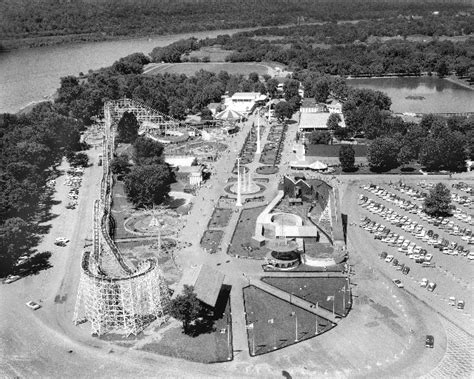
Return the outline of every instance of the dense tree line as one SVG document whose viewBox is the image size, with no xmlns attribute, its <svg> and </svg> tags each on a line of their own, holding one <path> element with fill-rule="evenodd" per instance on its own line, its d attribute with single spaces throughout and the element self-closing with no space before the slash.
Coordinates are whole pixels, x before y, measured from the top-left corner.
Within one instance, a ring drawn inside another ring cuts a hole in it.
<svg viewBox="0 0 474 379">
<path fill-rule="evenodd" d="M 254 73 L 247 76 L 241 75 L 231 75 L 224 71 L 217 74 L 201 70 L 192 76 L 173 74 L 142 75 L 143 65 L 149 61 L 143 54 L 133 54 L 114 63 L 111 67 L 92 72 L 84 77 L 69 76 L 61 79 L 61 84 L 57 94 L 56 105 L 62 113 L 82 120 L 86 124 L 90 124 L 93 116 L 100 115 L 105 101 L 118 99 L 124 97 L 135 99 L 161 112 L 169 115 L 179 120 L 184 119 L 189 112 L 198 113 L 211 102 L 220 102 L 223 94 L 231 95 L 237 92 L 255 92 L 276 94 L 278 82 L 266 75 L 264 81 L 260 81 L 258 74 Z M 299 83 L 295 80 L 288 79 L 285 85 L 285 91 L 287 98 L 293 106 L 293 112 L 299 105 L 298 89 Z"/>
<path fill-rule="evenodd" d="M 466 6 L 439 4 L 417 4 L 379 3 L 359 1 L 345 1 L 339 6 L 332 1 L 314 2 L 260 1 L 249 0 L 189 3 L 162 1 L 79 1 L 66 1 L 48 0 L 42 1 L 20 0 L 7 0 L 2 2 L 0 33 L 4 39 L 37 38 L 56 36 L 75 36 L 76 40 L 94 40 L 124 36 L 182 33 L 196 31 L 256 26 L 278 25 L 292 23 L 303 18 L 305 22 L 389 18 L 400 14 L 409 15 L 415 14 L 426 15 L 435 10 L 450 14 L 467 8 Z"/>
<path fill-rule="evenodd" d="M 372 76 L 390 74 L 419 75 L 424 72 L 433 73 L 441 71 L 444 65 L 447 73 L 453 71 L 460 76 L 472 75 L 472 61 L 474 57 L 474 45 L 471 38 L 463 42 L 458 42 L 435 40 L 431 42 L 412 42 L 405 40 L 393 40 L 385 42 L 363 43 L 353 43 L 345 45 L 331 45 L 324 48 L 304 42 L 304 37 L 297 42 L 287 45 L 277 44 L 273 41 L 257 40 L 246 37 L 233 37 L 231 41 L 224 47 L 232 51 L 225 59 L 231 62 L 248 62 L 275 61 L 287 65 L 293 70 L 309 69 L 313 71 L 333 75 L 368 75 Z"/>
<path fill-rule="evenodd" d="M 375 138 L 371 143 L 368 150 L 368 161 L 372 170 L 378 172 L 384 171 L 418 161 L 427 171 L 438 171 L 442 170 L 453 171 L 463 171 L 465 167 L 465 159 L 474 159 L 474 118 L 456 117 L 447 118 L 431 115 L 427 115 L 422 118 L 420 124 L 408 123 L 398 120 L 396 130 L 386 129 L 385 133 Z"/>
<path fill-rule="evenodd" d="M 467 14 L 461 17 L 454 14 L 456 9 L 439 15 L 427 15 L 423 17 L 407 17 L 385 18 L 377 20 L 362 20 L 356 23 L 327 23 L 320 25 L 303 25 L 283 28 L 273 27 L 238 33 L 238 36 L 249 37 L 282 37 L 274 42 L 280 44 L 291 43 L 297 43 L 303 40 L 306 43 L 343 44 L 349 44 L 355 42 L 370 42 L 369 37 L 398 37 L 405 38 L 412 35 L 437 36 L 459 36 L 468 35 L 474 32 L 474 16 Z"/>
<path fill-rule="evenodd" d="M 52 169 L 66 153 L 80 149 L 80 132 L 82 125 L 79 121 L 59 114 L 54 106 L 48 103 L 38 105 L 28 114 L 19 116 L 8 114 L 0 115 L 0 275 L 9 272 L 17 259 L 31 247 L 29 243 L 35 236 L 35 218 L 42 207 L 41 203 L 48 199 L 46 183 L 51 174 Z"/>
</svg>

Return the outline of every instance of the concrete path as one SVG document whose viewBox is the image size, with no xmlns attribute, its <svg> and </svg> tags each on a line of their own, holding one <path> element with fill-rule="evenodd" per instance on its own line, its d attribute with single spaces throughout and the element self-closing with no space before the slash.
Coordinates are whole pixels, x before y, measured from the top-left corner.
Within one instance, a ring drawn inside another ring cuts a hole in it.
<svg viewBox="0 0 474 379">
<path fill-rule="evenodd" d="M 328 320 L 334 324 L 338 323 L 336 317 L 333 313 L 326 310 L 320 307 L 314 307 L 314 304 L 298 297 L 292 295 L 284 291 L 279 289 L 259 280 L 254 279 L 250 278 L 250 284 L 279 298 L 306 310 L 312 313 Z"/>
</svg>

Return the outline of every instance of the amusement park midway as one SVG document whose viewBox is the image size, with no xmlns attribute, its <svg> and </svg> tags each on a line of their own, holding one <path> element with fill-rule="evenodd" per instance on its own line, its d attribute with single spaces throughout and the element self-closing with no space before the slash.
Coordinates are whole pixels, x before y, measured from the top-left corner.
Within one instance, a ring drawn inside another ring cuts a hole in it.
<svg viewBox="0 0 474 379">
<path fill-rule="evenodd" d="M 187 224 L 180 233 L 180 239 L 191 244 L 176 254 L 176 262 L 182 270 L 198 264 L 207 264 L 224 273 L 226 283 L 232 286 L 231 298 L 234 360 L 225 363 L 203 364 L 154 354 L 90 336 L 89 329 L 74 325 L 72 321 L 80 273 L 81 253 L 90 247 L 93 225 L 93 203 L 99 192 L 102 169 L 96 165 L 102 149 L 93 147 L 88 152 L 92 165 L 85 170 L 78 207 L 70 212 L 63 212 L 68 190 L 64 183 L 67 166 L 65 160 L 58 169 L 61 173 L 56 182 L 55 203 L 51 211 L 52 217 L 42 225 L 50 229 L 38 246 L 38 251 L 51 251 L 50 268 L 10 284 L 0 286 L 0 373 L 6 377 L 276 377 L 288 372 L 295 377 L 417 377 L 425 375 L 442 378 L 456 372 L 456 377 L 468 377 L 473 367 L 460 368 L 459 357 L 472 351 L 472 330 L 465 325 L 472 325 L 472 316 L 463 316 L 445 310 L 439 301 L 430 302 L 420 288 L 410 287 L 403 291 L 392 284 L 393 271 L 376 257 L 377 246 L 355 226 L 361 215 L 357 205 L 360 177 L 350 176 L 328 179 L 341 190 L 342 211 L 348 215 L 348 245 L 352 274 L 354 305 L 348 317 L 341 321 L 337 327 L 322 335 L 271 353 L 255 357 L 249 356 L 242 297 L 242 288 L 263 275 L 260 264 L 227 255 L 223 249 L 215 254 L 205 253 L 199 243 L 215 204 L 224 187 L 247 134 L 256 120 L 252 115 L 235 137 L 227 137 L 228 152 L 211 166 L 213 174 L 207 183 L 197 192 Z M 288 142 L 284 148 L 280 173 L 271 178 L 268 187 L 276 189 L 281 176 L 290 170 L 285 166 L 293 154 Z M 229 244 L 240 212 L 234 212 L 224 234 L 222 246 Z M 424 342 L 425 334 L 436 334 L 437 349 L 425 349 Z M 60 235 L 68 236 L 70 243 L 65 247 L 54 246 L 54 239 Z M 24 304 L 33 298 L 43 307 L 34 313 Z M 290 123 L 286 139 L 291 142 L 296 132 L 296 123 Z M 376 181 L 388 180 L 383 176 L 376 176 Z M 462 177 L 470 182 L 473 177 Z M 422 179 L 414 175 L 413 180 Z"/>
</svg>

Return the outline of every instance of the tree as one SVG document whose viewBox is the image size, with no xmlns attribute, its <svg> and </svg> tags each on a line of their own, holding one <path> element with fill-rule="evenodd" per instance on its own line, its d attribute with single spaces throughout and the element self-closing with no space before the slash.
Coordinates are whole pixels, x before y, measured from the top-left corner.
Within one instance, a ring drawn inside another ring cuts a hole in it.
<svg viewBox="0 0 474 379">
<path fill-rule="evenodd" d="M 134 159 L 137 164 L 141 164 L 143 165 L 163 162 L 162 156 L 164 148 L 162 144 L 149 138 L 145 136 L 139 136 L 135 141 L 133 145 L 134 149 Z"/>
<path fill-rule="evenodd" d="M 73 166 L 87 167 L 89 164 L 89 158 L 87 154 L 82 152 L 78 152 L 80 153 L 76 153 L 68 154 L 68 158 L 69 163 Z"/>
<path fill-rule="evenodd" d="M 266 83 L 266 85 L 267 91 L 270 97 L 273 98 L 278 94 L 278 85 L 279 83 L 277 79 L 271 78 Z"/>
<path fill-rule="evenodd" d="M 255 83 L 259 81 L 259 77 L 258 73 L 254 72 L 250 72 L 248 76 L 249 80 Z"/>
<path fill-rule="evenodd" d="M 135 115 L 131 112 L 124 112 L 123 116 L 119 122 L 117 127 L 118 135 L 118 141 L 128 143 L 133 143 L 138 136 L 139 124 L 137 120 Z"/>
<path fill-rule="evenodd" d="M 170 99 L 169 112 L 170 116 L 178 120 L 184 120 L 186 117 L 186 107 L 185 102 L 179 99 L 175 98 L 174 99 Z"/>
<path fill-rule="evenodd" d="M 428 214 L 436 217 L 441 216 L 445 216 L 449 215 L 452 208 L 451 205 L 451 196 L 450 191 L 445 185 L 441 183 L 437 183 L 430 191 L 427 197 L 425 198 L 423 206 L 423 210 Z"/>
<path fill-rule="evenodd" d="M 352 146 L 350 145 L 343 145 L 340 147 L 339 154 L 339 160 L 341 164 L 341 167 L 344 172 L 352 171 L 354 170 L 355 156 L 355 152 Z"/>
<path fill-rule="evenodd" d="M 127 174 L 124 179 L 126 192 L 128 197 L 136 207 L 149 206 L 160 204 L 167 197 L 170 190 L 170 185 L 172 176 L 169 166 L 166 164 L 151 164 L 153 165 L 136 166 L 131 169 L 130 173 Z"/>
<path fill-rule="evenodd" d="M 126 174 L 131 171 L 130 170 L 130 165 L 129 158 L 127 154 L 122 154 L 118 156 L 113 158 L 110 165 L 111 165 L 111 169 L 114 174 Z"/>
<path fill-rule="evenodd" d="M 30 234 L 28 225 L 22 218 L 14 217 L 6 220 L 4 224 L 0 228 L 0 276 L 4 276 L 10 272 L 15 262 L 22 253 L 22 250 Z"/>
<path fill-rule="evenodd" d="M 329 90 L 329 84 L 328 80 L 324 77 L 320 79 L 314 84 L 315 97 L 314 95 L 316 102 L 324 103 L 326 102 L 328 98 L 330 93 Z"/>
<path fill-rule="evenodd" d="M 274 110 L 275 117 L 281 122 L 286 118 L 287 119 L 291 118 L 293 114 L 293 107 L 289 103 L 285 101 L 281 101 L 275 105 Z"/>
<path fill-rule="evenodd" d="M 328 130 L 333 131 L 335 131 L 339 125 L 342 120 L 341 119 L 340 115 L 337 113 L 331 113 L 329 116 L 326 124 L 328 128 Z"/>
<path fill-rule="evenodd" d="M 392 138 L 388 137 L 379 137 L 374 140 L 370 145 L 368 149 L 368 159 L 371 170 L 378 172 L 390 170 L 398 165 L 397 157 L 398 157 L 399 148 L 398 141 Z"/>
<path fill-rule="evenodd" d="M 449 68 L 445 60 L 441 60 L 438 64 L 436 68 L 437 73 L 440 78 L 442 78 L 449 75 Z"/>
<path fill-rule="evenodd" d="M 198 299 L 193 287 L 192 286 L 184 285 L 183 294 L 179 295 L 175 298 L 171 300 L 168 306 L 168 313 L 174 318 L 181 321 L 183 326 L 183 330 L 185 334 L 189 334 L 189 327 L 192 322 L 198 319 L 201 314 L 203 310 L 203 306 L 200 300 Z"/>
<path fill-rule="evenodd" d="M 293 97 L 298 96 L 299 96 L 300 81 L 292 79 L 289 79 L 284 82 L 284 84 L 283 88 L 285 100 L 287 100 L 287 101 Z"/>
<path fill-rule="evenodd" d="M 441 145 L 439 140 L 432 137 L 430 137 L 425 139 L 423 144 L 420 150 L 419 156 L 419 160 L 420 164 L 424 166 L 428 171 L 435 171 L 439 170 L 443 163 L 443 153 L 441 149 Z"/>
<path fill-rule="evenodd" d="M 328 144 L 331 140 L 331 135 L 329 132 L 325 131 L 312 131 L 309 137 L 309 141 L 311 145 L 318 144 Z"/>
</svg>

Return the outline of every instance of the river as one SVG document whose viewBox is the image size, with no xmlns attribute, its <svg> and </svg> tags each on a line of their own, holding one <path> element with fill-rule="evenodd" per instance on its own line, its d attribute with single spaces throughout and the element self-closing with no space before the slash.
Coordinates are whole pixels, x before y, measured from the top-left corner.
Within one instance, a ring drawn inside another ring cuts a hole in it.
<svg viewBox="0 0 474 379">
<path fill-rule="evenodd" d="M 167 45 L 177 40 L 194 36 L 199 39 L 208 37 L 213 38 L 220 34 L 230 34 L 255 28 L 220 30 L 130 39 L 75 44 L 15 50 L 0 54 L 0 113 L 8 112 L 13 113 L 32 102 L 40 100 L 54 93 L 60 84 L 60 78 L 69 75 L 74 75 L 108 66 L 121 57 L 137 52 L 150 53 L 154 47 Z M 348 81 L 351 86 L 369 88 L 384 91 L 392 98 L 392 110 L 398 113 L 408 112 L 421 113 L 444 112 L 463 112 L 474 111 L 474 91 L 442 79 L 427 77 L 420 78 L 386 78 L 352 79 Z M 408 96 L 421 96 L 425 99 L 407 99 Z"/>
<path fill-rule="evenodd" d="M 444 79 L 440 79 L 436 77 L 399 77 L 395 78 L 375 78 L 353 79 L 348 80 L 348 84 L 353 87 L 360 88 L 367 88 L 384 92 L 392 99 L 392 103 L 391 110 L 397 113 L 451 113 L 474 112 L 474 91 L 470 89 Z"/>
<path fill-rule="evenodd" d="M 124 56 L 137 52 L 150 53 L 154 47 L 167 45 L 178 40 L 194 36 L 199 39 L 208 37 L 213 38 L 220 34 L 231 34 L 242 31 L 250 30 L 255 28 L 218 30 L 180 34 L 110 41 L 84 43 L 14 50 L 4 53 L 0 53 L 0 113 L 13 113 L 32 102 L 40 100 L 54 93 L 60 84 L 60 78 L 69 75 L 77 75 L 81 72 L 86 73 L 89 69 L 93 70 L 109 66 L 115 61 Z"/>
</svg>

